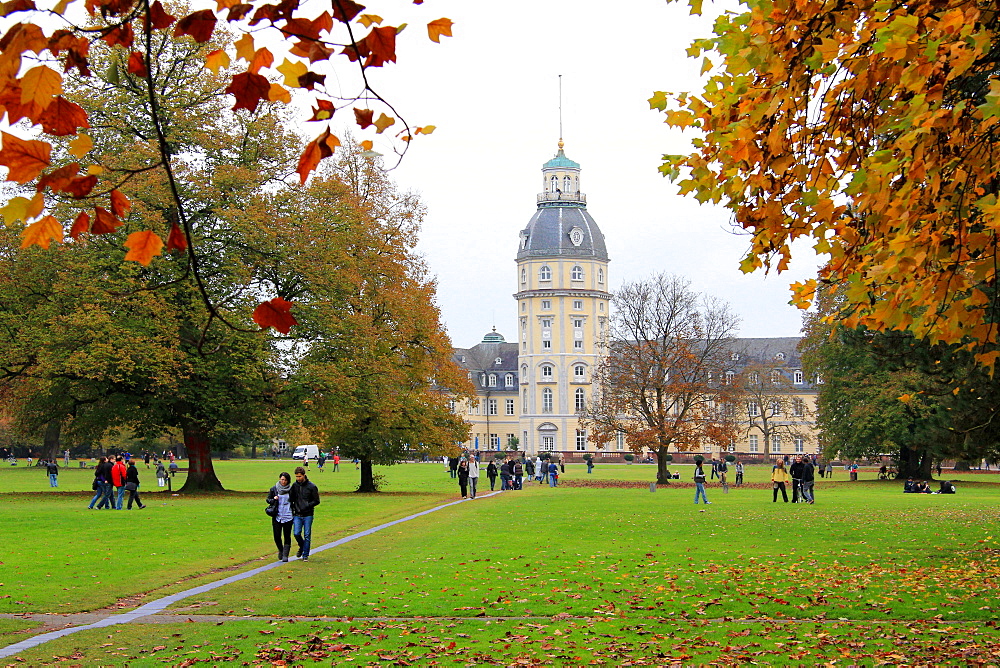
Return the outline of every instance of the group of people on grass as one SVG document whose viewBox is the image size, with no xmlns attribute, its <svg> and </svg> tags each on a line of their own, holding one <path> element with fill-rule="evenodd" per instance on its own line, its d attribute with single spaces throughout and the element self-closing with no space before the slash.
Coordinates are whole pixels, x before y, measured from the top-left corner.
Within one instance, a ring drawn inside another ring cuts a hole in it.
<svg viewBox="0 0 1000 668">
<path fill-rule="evenodd" d="M 101 457 L 95 469 L 95 475 L 92 488 L 95 493 L 88 507 L 90 509 L 113 509 L 122 510 L 125 492 L 130 492 L 126 508 L 131 510 L 134 502 L 140 510 L 146 507 L 141 501 L 139 494 L 139 474 L 134 459 L 129 458 L 127 463 L 124 456 L 120 455 L 116 457 Z M 117 489 L 117 497 L 114 496 Z"/>
<path fill-rule="evenodd" d="M 792 486 L 792 503 L 814 503 L 814 484 L 816 467 L 809 457 L 796 456 L 793 463 L 786 470 L 784 460 L 778 460 L 772 468 L 771 480 L 773 491 L 773 502 L 776 502 L 779 490 L 783 498 L 783 502 L 788 503 L 786 485 L 790 482 Z"/>
<path fill-rule="evenodd" d="M 490 491 L 495 491 L 498 477 L 500 481 L 500 491 L 522 490 L 525 478 L 554 487 L 558 486 L 558 480 L 561 472 L 565 471 L 563 462 L 547 461 L 538 456 L 533 461 L 530 457 L 523 459 L 517 457 L 497 459 L 491 459 L 486 467 L 486 476 L 490 482 Z M 445 469 L 452 477 L 457 479 L 462 498 L 475 499 L 478 491 L 478 480 L 480 476 L 480 463 L 477 454 L 463 453 L 460 457 L 443 458 Z"/>
<path fill-rule="evenodd" d="M 305 468 L 300 466 L 294 469 L 294 483 L 288 472 L 280 472 L 278 480 L 268 491 L 266 513 L 271 519 L 273 538 L 278 552 L 277 561 L 287 562 L 290 555 L 292 534 L 299 548 L 295 556 L 304 562 L 309 560 L 311 545 L 311 533 L 315 507 L 321 504 L 317 486 L 308 479 Z"/>
<path fill-rule="evenodd" d="M 932 494 L 956 494 L 956 486 L 950 481 L 941 481 L 939 491 L 932 491 L 929 481 L 915 480 L 911 477 L 904 484 L 903 493 L 909 493 Z"/>
</svg>

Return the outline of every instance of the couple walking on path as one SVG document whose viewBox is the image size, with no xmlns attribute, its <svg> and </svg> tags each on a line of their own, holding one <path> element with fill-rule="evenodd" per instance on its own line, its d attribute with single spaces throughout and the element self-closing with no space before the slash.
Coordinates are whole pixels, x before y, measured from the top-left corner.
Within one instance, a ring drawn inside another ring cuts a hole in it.
<svg viewBox="0 0 1000 668">
<path fill-rule="evenodd" d="M 314 508 L 320 504 L 318 488 L 307 478 L 304 467 L 297 467 L 294 472 L 295 478 L 294 484 L 287 472 L 281 472 L 277 483 L 268 491 L 266 513 L 271 517 L 273 538 L 278 551 L 278 561 L 287 562 L 291 548 L 291 535 L 294 534 L 298 547 L 296 557 L 308 562 L 311 545 L 311 532 L 314 514 Z"/>
</svg>

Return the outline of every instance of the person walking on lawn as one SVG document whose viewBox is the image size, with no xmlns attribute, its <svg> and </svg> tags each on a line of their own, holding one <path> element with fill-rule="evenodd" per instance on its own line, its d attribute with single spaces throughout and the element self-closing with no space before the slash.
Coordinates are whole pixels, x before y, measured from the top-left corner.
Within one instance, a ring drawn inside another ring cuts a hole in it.
<svg viewBox="0 0 1000 668">
<path fill-rule="evenodd" d="M 275 513 L 272 517 L 272 528 L 273 538 L 278 551 L 278 561 L 287 562 L 291 547 L 291 537 L 293 521 L 293 516 L 290 502 L 291 476 L 286 472 L 281 472 L 277 482 L 269 491 L 267 499 L 268 504 L 275 507 Z"/>
<path fill-rule="evenodd" d="M 457 467 L 457 478 L 461 493 L 463 499 L 467 498 L 468 494 L 469 468 L 469 462 L 464 458 L 462 458 Z"/>
<path fill-rule="evenodd" d="M 46 465 L 46 469 L 51 487 L 56 488 L 58 487 L 58 472 L 59 468 L 56 459 L 50 459 Z"/>
<path fill-rule="evenodd" d="M 122 456 L 119 455 L 116 460 L 111 470 L 111 481 L 113 486 L 117 488 L 117 501 L 113 506 L 116 510 L 121 510 L 123 506 L 127 473 L 127 469 Z"/>
<path fill-rule="evenodd" d="M 772 474 L 771 478 L 773 489 L 773 502 L 777 502 L 777 496 L 780 489 L 784 502 L 788 503 L 788 498 L 786 490 L 786 484 L 791 480 L 785 468 L 782 460 L 778 460 L 772 470 Z"/>
<path fill-rule="evenodd" d="M 303 561 L 308 561 L 311 544 L 311 532 L 314 515 L 314 508 L 320 504 L 319 492 L 315 484 L 310 482 L 303 467 L 296 467 L 294 472 L 295 480 L 289 494 L 293 517 L 293 533 L 299 548 L 296 555 Z"/>
<path fill-rule="evenodd" d="M 694 502 L 696 505 L 700 496 L 706 506 L 708 503 L 704 487 L 706 480 L 706 476 L 701 461 L 696 461 L 695 466 L 694 474 L 693 478 L 696 486 L 696 490 Z"/>
<path fill-rule="evenodd" d="M 486 469 L 487 475 L 490 481 L 490 490 L 494 492 L 496 479 L 498 474 L 498 469 L 496 465 L 495 460 L 491 459 Z"/>
<path fill-rule="evenodd" d="M 127 509 L 131 509 L 134 501 L 138 506 L 139 509 L 144 509 L 146 506 L 141 502 L 138 491 L 139 487 L 139 477 L 137 468 L 134 460 L 131 460 L 127 469 L 125 486 L 130 495 L 127 504 Z"/>
<path fill-rule="evenodd" d="M 479 475 L 479 464 L 474 455 L 470 454 L 468 458 L 468 469 L 469 495 L 470 499 L 475 499 L 477 494 L 477 487 Z"/>
</svg>

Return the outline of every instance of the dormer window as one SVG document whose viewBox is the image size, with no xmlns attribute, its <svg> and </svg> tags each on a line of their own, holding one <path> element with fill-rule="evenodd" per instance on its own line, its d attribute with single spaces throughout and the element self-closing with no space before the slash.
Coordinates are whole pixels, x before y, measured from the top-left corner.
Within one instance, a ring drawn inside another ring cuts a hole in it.
<svg viewBox="0 0 1000 668">
<path fill-rule="evenodd" d="M 785 355 L 783 352 L 779 352 L 775 354 L 774 359 L 780 361 L 785 359 Z"/>
<path fill-rule="evenodd" d="M 731 355 L 731 360 L 733 361 L 737 361 L 741 358 L 740 357 L 739 353 L 735 352 L 734 351 Z"/>
<path fill-rule="evenodd" d="M 488 386 L 491 387 L 496 387 L 497 380 L 497 376 L 494 374 L 489 374 L 488 379 Z"/>
<path fill-rule="evenodd" d="M 502 363 L 502 359 L 501 357 L 497 357 L 495 360 L 495 365 L 501 365 Z"/>
<path fill-rule="evenodd" d="M 505 387 L 514 387 L 515 381 L 514 374 L 509 373 L 505 375 Z"/>
</svg>

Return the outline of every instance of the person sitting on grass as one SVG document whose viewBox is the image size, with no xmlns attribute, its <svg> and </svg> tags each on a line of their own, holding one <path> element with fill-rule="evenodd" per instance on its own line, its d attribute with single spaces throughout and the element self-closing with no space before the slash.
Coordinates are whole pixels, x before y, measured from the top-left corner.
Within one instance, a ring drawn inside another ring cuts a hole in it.
<svg viewBox="0 0 1000 668">
<path fill-rule="evenodd" d="M 903 493 L 915 493 L 916 489 L 915 488 L 915 484 L 911 476 L 904 484 Z"/>
<path fill-rule="evenodd" d="M 951 481 L 941 481 L 940 485 L 940 489 L 938 493 L 943 494 L 956 494 L 956 489 L 954 485 Z"/>
</svg>

